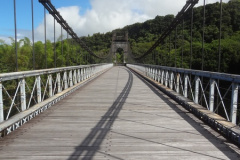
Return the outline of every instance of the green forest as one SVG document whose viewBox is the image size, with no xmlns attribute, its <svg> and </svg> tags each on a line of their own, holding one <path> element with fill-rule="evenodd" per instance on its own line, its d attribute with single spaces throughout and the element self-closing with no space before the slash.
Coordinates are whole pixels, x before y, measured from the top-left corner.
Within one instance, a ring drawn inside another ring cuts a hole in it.
<svg viewBox="0 0 240 160">
<path fill-rule="evenodd" d="M 239 74 L 240 62 L 240 0 L 231 0 L 227 3 L 223 3 L 223 12 L 221 30 L 222 30 L 220 47 L 219 48 L 220 14 L 220 3 L 210 4 L 206 5 L 206 15 L 205 26 L 203 29 L 203 6 L 194 8 L 193 13 L 193 33 L 191 39 L 191 12 L 186 16 L 182 24 L 179 24 L 175 31 L 165 40 L 165 43 L 156 48 L 150 55 L 139 61 L 134 62 L 139 63 L 162 65 L 167 66 L 188 68 L 201 70 L 202 69 L 215 72 L 218 71 L 219 53 L 221 54 L 220 72 Z M 46 43 L 39 41 L 33 44 L 29 38 L 22 39 L 17 43 L 18 65 L 19 71 L 48 68 L 95 63 L 108 62 L 100 60 L 91 56 L 71 39 L 66 39 L 62 41 L 60 36 L 55 44 L 48 39 Z M 164 16 L 157 16 L 153 19 L 142 23 L 136 23 L 114 31 L 128 31 L 130 44 L 132 53 L 131 55 L 135 57 L 139 56 L 146 52 L 154 43 L 174 19 L 174 15 L 168 15 Z M 110 50 L 113 31 L 105 33 L 96 33 L 91 36 L 80 37 L 91 49 L 96 55 L 103 56 L 108 55 Z M 0 73 L 16 71 L 15 41 L 11 37 L 12 43 L 8 44 L 0 39 Z M 33 63 L 33 50 L 36 58 L 35 69 Z M 108 59 L 112 62 L 112 56 Z M 204 44 L 203 41 L 203 31 L 204 33 Z"/>
</svg>

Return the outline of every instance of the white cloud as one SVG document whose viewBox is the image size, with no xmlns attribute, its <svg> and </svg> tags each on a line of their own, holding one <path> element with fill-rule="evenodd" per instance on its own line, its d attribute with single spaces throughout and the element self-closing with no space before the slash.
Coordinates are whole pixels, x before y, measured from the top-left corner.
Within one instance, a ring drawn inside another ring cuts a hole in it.
<svg viewBox="0 0 240 160">
<path fill-rule="evenodd" d="M 177 14 L 182 8 L 185 4 L 187 0 L 90 0 L 91 5 L 91 9 L 87 10 L 83 15 L 80 15 L 80 6 L 63 7 L 58 9 L 58 10 L 62 16 L 77 34 L 79 36 L 84 36 L 91 35 L 98 32 L 103 33 L 132 24 L 138 22 L 143 22 L 149 19 L 152 19 L 158 15 Z M 54 24 L 53 17 L 48 14 L 47 17 L 47 39 L 53 40 L 54 34 L 53 26 Z M 44 19 L 41 24 L 35 29 L 35 33 L 36 41 L 39 40 L 44 41 Z M 60 37 L 60 25 L 56 22 L 56 38 Z M 206 4 L 213 3 L 220 0 L 206 0 Z M 199 0 L 199 4 L 197 6 L 203 5 L 203 0 Z M 64 36 L 66 39 L 66 33 L 64 30 Z M 25 31 L 25 35 L 31 35 L 31 33 L 27 34 Z M 223 2 L 228 2 L 228 0 L 223 0 Z"/>
<path fill-rule="evenodd" d="M 12 43 L 11 39 L 7 37 L 3 36 L 0 36 L 0 40 L 3 40 L 4 43 L 8 44 Z"/>
</svg>

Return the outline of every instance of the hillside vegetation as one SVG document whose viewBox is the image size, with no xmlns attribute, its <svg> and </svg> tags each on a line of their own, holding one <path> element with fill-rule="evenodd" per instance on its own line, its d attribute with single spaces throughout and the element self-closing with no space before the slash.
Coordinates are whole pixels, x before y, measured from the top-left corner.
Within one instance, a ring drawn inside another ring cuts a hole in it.
<svg viewBox="0 0 240 160">
<path fill-rule="evenodd" d="M 184 29 L 182 29 L 182 23 L 178 26 L 176 31 L 172 32 L 168 39 L 166 39 L 164 44 L 156 48 L 154 52 L 143 59 L 139 62 L 145 63 L 180 67 L 196 69 L 201 69 L 202 63 L 203 8 L 202 6 L 194 9 L 193 25 L 192 62 L 190 57 L 191 45 L 191 35 L 190 31 L 191 25 L 191 14 L 186 16 L 184 22 Z M 239 74 L 240 62 L 240 0 L 233 0 L 223 4 L 222 34 L 221 45 L 221 72 L 234 73 Z M 133 56 L 137 56 L 141 55 L 147 51 L 174 19 L 174 15 L 168 15 L 164 16 L 157 16 L 153 19 L 142 23 L 136 23 L 117 30 L 118 31 L 128 31 L 129 35 L 129 40 Z M 220 9 L 220 3 L 215 3 L 206 5 L 206 13 L 204 53 L 204 70 L 214 71 L 218 70 L 219 37 Z M 56 67 L 102 62 L 90 56 L 81 48 L 70 40 L 64 40 L 62 48 L 60 37 L 56 44 Z M 111 45 L 112 31 L 104 34 L 98 33 L 85 37 L 81 37 L 84 42 L 98 55 L 108 55 Z M 10 72 L 15 71 L 15 44 L 12 38 L 12 44 L 6 44 L 4 41 L 0 40 L 0 72 Z M 33 45 L 27 37 L 18 42 L 18 58 L 19 70 L 29 70 L 33 68 L 32 55 Z M 34 49 L 36 57 L 36 69 L 41 69 L 46 67 L 45 46 L 43 42 L 39 41 L 34 44 Z M 46 45 L 47 51 L 47 62 L 48 68 L 54 67 L 54 44 L 48 40 Z"/>
</svg>

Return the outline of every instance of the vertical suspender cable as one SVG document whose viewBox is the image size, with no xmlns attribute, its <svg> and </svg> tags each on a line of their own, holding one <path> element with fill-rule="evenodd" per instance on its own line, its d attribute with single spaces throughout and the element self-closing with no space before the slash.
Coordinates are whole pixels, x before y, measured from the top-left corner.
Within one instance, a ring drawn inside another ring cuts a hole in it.
<svg viewBox="0 0 240 160">
<path fill-rule="evenodd" d="M 45 60 L 46 66 L 45 67 L 47 70 L 47 53 L 46 48 L 47 50 L 46 46 L 47 48 L 46 43 L 46 10 L 44 7 L 44 30 L 45 44 Z"/>
<path fill-rule="evenodd" d="M 205 55 L 204 51 L 205 37 L 205 23 L 206 9 L 206 0 L 204 0 L 203 9 L 203 22 L 202 31 L 203 29 L 202 34 L 202 64 L 201 68 L 203 71 L 204 67 L 204 53 Z"/>
<path fill-rule="evenodd" d="M 17 22 L 16 17 L 16 0 L 14 0 L 14 21 L 15 35 L 15 48 L 16 62 L 16 71 L 18 71 L 18 53 L 17 46 L 18 48 L 17 43 L 17 24 L 16 20 Z"/>
<path fill-rule="evenodd" d="M 81 49 L 79 45 L 79 63 L 77 64 L 81 65 Z"/>
<path fill-rule="evenodd" d="M 154 52 L 155 58 L 155 65 L 157 65 L 157 52 L 156 48 Z"/>
<path fill-rule="evenodd" d="M 219 58 L 218 59 L 218 72 L 221 72 L 221 45 L 222 31 L 222 0 L 220 0 L 220 17 L 219 32 L 219 41 L 218 54 Z M 220 83 L 219 78 L 217 82 L 218 86 L 220 86 Z M 219 102 L 219 97 L 217 97 L 217 105 Z M 216 112 L 217 114 L 218 112 L 218 108 Z"/>
<path fill-rule="evenodd" d="M 71 44 L 70 42 L 71 46 L 71 54 L 73 55 L 74 54 L 73 47 L 73 40 L 71 38 Z M 74 58 L 73 56 L 73 59 L 70 55 L 70 65 L 73 65 L 74 64 L 74 60 L 73 62 Z"/>
<path fill-rule="evenodd" d="M 32 16 L 32 54 L 33 66 L 33 70 L 35 70 L 35 46 L 34 42 L 35 44 L 34 35 L 34 13 L 33 0 L 31 0 L 31 4 Z"/>
<path fill-rule="evenodd" d="M 218 72 L 221 72 L 221 66 L 220 68 L 221 62 L 221 45 L 222 31 L 222 0 L 220 0 L 220 18 L 219 33 L 219 43 L 218 52 L 219 56 L 218 61 Z"/>
<path fill-rule="evenodd" d="M 192 69 L 192 61 L 193 47 L 193 43 L 192 45 L 193 41 L 193 16 L 194 12 L 193 14 L 194 11 L 192 7 L 191 20 L 191 32 L 190 30 L 191 34 L 191 35 L 190 39 L 191 38 L 190 42 L 191 40 L 190 45 L 190 69 Z"/>
<path fill-rule="evenodd" d="M 171 62 L 172 64 L 171 59 L 171 33 L 169 36 L 169 58 L 168 56 L 169 60 L 169 67 L 171 67 Z"/>
<path fill-rule="evenodd" d="M 67 55 L 66 60 L 66 66 L 69 66 L 69 38 L 68 40 L 69 36 L 68 31 L 67 33 L 67 41 L 66 39 L 67 45 L 67 53 L 66 57 Z"/>
<path fill-rule="evenodd" d="M 202 32 L 202 61 L 201 70 L 205 69 L 204 68 L 204 59 L 205 55 L 204 57 L 205 51 L 204 47 L 205 49 L 205 24 L 206 10 L 206 0 L 204 0 L 203 3 L 203 17 Z M 202 106 L 203 104 L 203 100 L 202 99 L 203 99 L 201 95 L 201 104 Z M 203 81 L 203 77 L 201 77 L 201 82 L 204 83 Z"/>
<path fill-rule="evenodd" d="M 176 61 L 177 47 L 177 28 L 176 26 L 175 35 L 175 42 L 174 49 L 175 47 L 174 60 L 174 67 L 176 67 Z"/>
<path fill-rule="evenodd" d="M 63 65 L 63 28 L 61 26 L 61 48 L 62 62 L 62 67 Z"/>
<path fill-rule="evenodd" d="M 73 44 L 75 44 L 73 40 L 72 41 L 72 49 L 74 53 L 75 51 L 75 60 L 74 65 L 77 65 L 77 61 L 78 59 L 77 54 L 78 56 L 77 52 L 77 48 L 73 46 L 75 45 Z M 73 57 L 73 59 L 74 59 L 74 58 Z"/>
<path fill-rule="evenodd" d="M 54 18 L 54 66 L 56 69 L 56 21 Z"/>
<path fill-rule="evenodd" d="M 182 50 L 181 57 L 181 68 L 183 68 L 183 53 L 184 39 L 184 34 L 183 36 L 184 32 L 184 20 L 183 18 L 182 25 L 182 42 L 181 46 L 182 44 L 181 49 Z"/>
</svg>

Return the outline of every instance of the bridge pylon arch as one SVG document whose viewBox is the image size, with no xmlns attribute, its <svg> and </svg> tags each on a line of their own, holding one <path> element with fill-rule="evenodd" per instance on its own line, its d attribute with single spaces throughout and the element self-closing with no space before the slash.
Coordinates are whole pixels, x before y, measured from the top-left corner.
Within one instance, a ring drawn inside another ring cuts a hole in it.
<svg viewBox="0 0 240 160">
<path fill-rule="evenodd" d="M 128 32 L 126 31 L 121 32 L 119 31 L 114 31 L 113 33 L 111 46 L 111 50 L 110 50 L 113 60 L 114 63 L 117 64 L 122 64 L 116 61 L 117 57 L 116 58 L 118 49 L 122 49 L 123 51 L 123 62 L 121 63 L 126 64 L 128 62 L 129 52 L 131 52 L 130 49 L 130 45 L 128 41 Z"/>
</svg>

